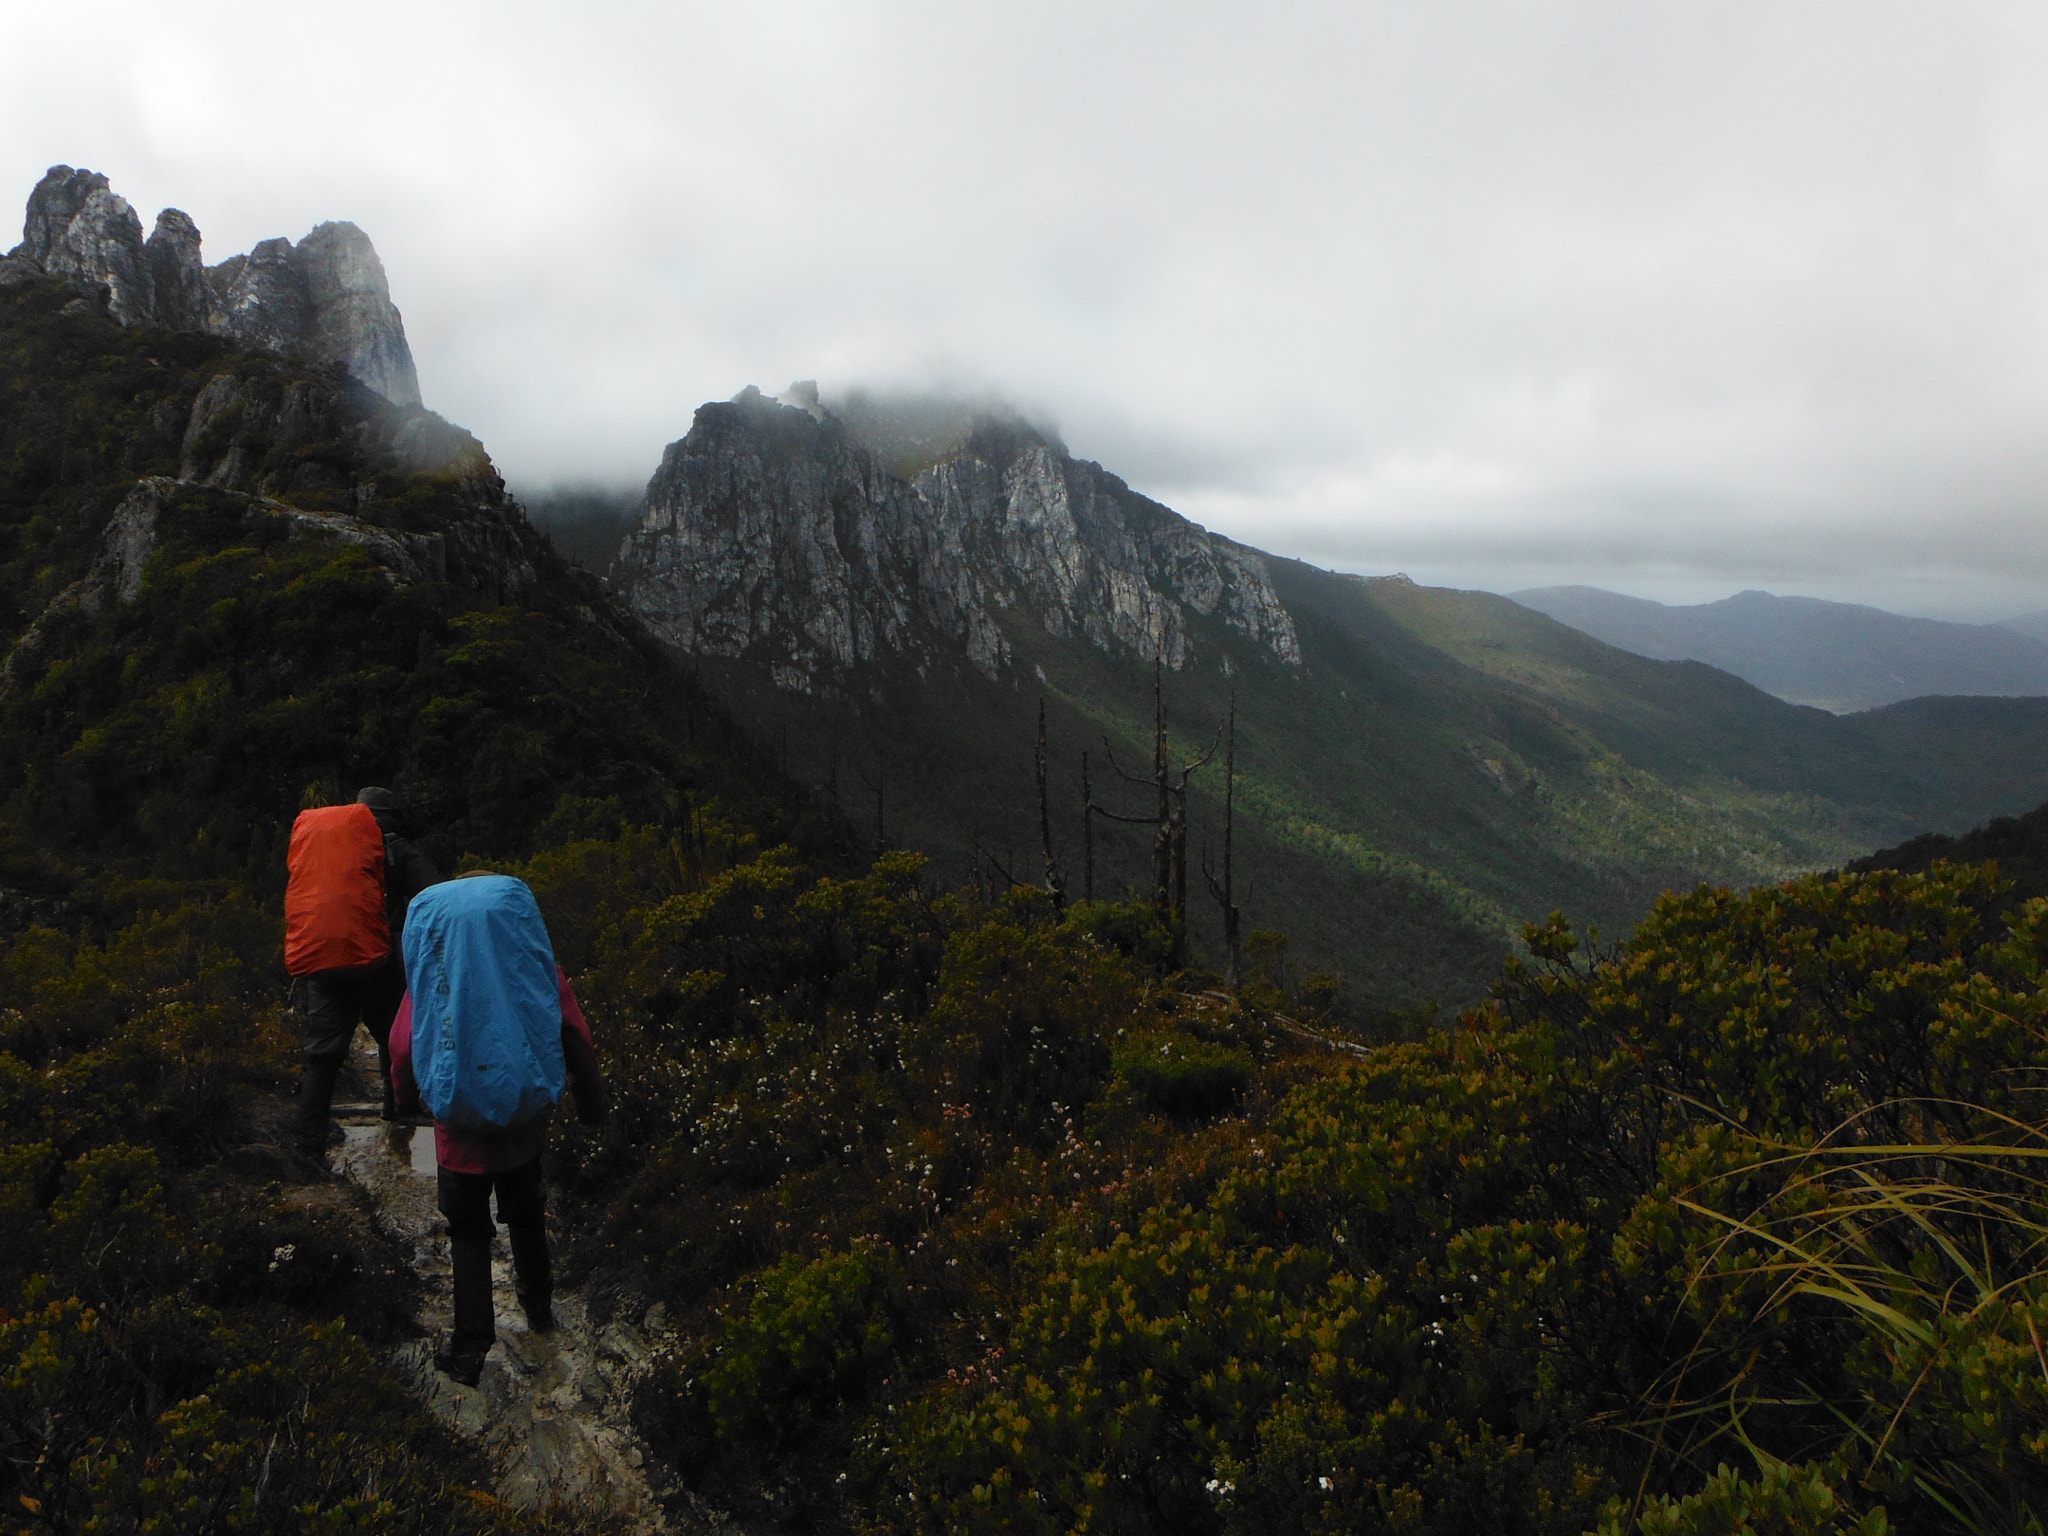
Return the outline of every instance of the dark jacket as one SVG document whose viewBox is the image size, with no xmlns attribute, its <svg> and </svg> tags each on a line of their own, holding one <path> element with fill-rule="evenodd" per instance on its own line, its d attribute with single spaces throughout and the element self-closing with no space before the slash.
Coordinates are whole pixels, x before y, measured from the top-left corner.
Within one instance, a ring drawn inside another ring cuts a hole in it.
<svg viewBox="0 0 2048 1536">
<path fill-rule="evenodd" d="M 440 883 L 442 878 L 429 859 L 408 839 L 386 830 L 384 837 L 385 859 L 384 889 L 386 913 L 393 955 L 402 957 L 402 937 L 406 913 L 412 899 L 429 886 Z"/>
<path fill-rule="evenodd" d="M 520 1167 L 544 1150 L 549 1115 L 544 1113 L 527 1124 L 502 1132 L 465 1132 L 435 1121 L 437 1165 L 454 1173 L 498 1173 Z M 558 968 L 559 994 L 563 1021 L 561 1033 L 568 1087 L 574 1099 L 580 1122 L 600 1125 L 609 1115 L 609 1104 L 589 1025 L 567 980 Z M 400 1113 L 415 1114 L 421 1105 L 412 1066 L 412 1002 L 409 993 L 401 1003 L 390 1036 L 391 1074 Z"/>
</svg>

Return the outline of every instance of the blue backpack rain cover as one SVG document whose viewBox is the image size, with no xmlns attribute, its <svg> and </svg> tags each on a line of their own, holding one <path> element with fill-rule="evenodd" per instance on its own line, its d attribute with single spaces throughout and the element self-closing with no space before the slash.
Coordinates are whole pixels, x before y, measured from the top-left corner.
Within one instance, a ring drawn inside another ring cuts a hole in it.
<svg viewBox="0 0 2048 1536">
<path fill-rule="evenodd" d="M 532 892 L 524 882 L 510 876 L 484 875 L 436 884 L 415 895 L 407 914 L 402 943 L 412 1002 L 413 1071 L 424 1104 L 437 1121 L 465 1131 L 505 1130 L 531 1121 L 561 1100 L 566 1078 L 558 975 L 549 937 Z"/>
</svg>

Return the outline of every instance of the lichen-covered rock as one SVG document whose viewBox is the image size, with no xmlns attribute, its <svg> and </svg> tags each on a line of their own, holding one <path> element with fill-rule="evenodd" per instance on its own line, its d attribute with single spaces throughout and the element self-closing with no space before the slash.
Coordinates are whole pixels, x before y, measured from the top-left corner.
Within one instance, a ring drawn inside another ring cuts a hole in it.
<svg viewBox="0 0 2048 1536">
<path fill-rule="evenodd" d="M 50 167 L 28 197 L 22 242 L 13 254 L 45 266 L 69 234 L 70 227 L 93 195 L 110 189 L 106 176 L 61 164 Z"/>
<path fill-rule="evenodd" d="M 921 663 L 953 653 L 990 678 L 1001 676 L 1011 655 L 998 614 L 1017 608 L 1050 632 L 1183 667 L 1193 654 L 1190 616 L 1214 618 L 1292 665 L 1301 659 L 1294 627 L 1257 554 L 1200 528 L 1018 422 L 989 422 L 960 448 L 908 479 L 893 472 L 810 396 L 784 406 L 750 388 L 733 401 L 701 407 L 687 437 L 669 447 L 649 485 L 641 521 L 622 546 L 613 576 L 651 631 L 685 652 L 764 662 L 779 686 L 805 692 L 827 674 L 889 655 Z"/>
<path fill-rule="evenodd" d="M 208 270 L 201 262 L 201 232 L 183 210 L 164 209 L 146 243 L 138 216 L 99 173 L 60 165 L 51 168 L 29 197 L 22 243 L 0 262 L 0 284 L 59 276 L 105 293 L 108 312 L 117 322 L 213 332 L 241 344 L 308 361 L 339 364 L 358 380 L 398 406 L 418 406 L 422 401 L 401 315 L 391 301 L 384 268 L 367 234 L 349 222 L 321 223 L 300 243 L 273 238 Z"/>
</svg>

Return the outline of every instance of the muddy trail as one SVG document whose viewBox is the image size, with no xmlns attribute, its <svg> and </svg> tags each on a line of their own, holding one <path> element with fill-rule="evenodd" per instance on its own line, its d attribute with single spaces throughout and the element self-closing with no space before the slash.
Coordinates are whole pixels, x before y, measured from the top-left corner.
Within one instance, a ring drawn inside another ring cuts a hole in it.
<svg viewBox="0 0 2048 1536">
<path fill-rule="evenodd" d="M 516 1507 L 537 1508 L 559 1503 L 588 1512 L 595 1522 L 608 1515 L 634 1534 L 717 1528 L 722 1520 L 668 1519 L 663 1506 L 680 1495 L 649 1460 L 631 1425 L 632 1402 L 664 1325 L 663 1308 L 597 1321 L 583 1286 L 558 1288 L 554 1300 L 556 1328 L 545 1336 L 528 1330 L 514 1294 L 508 1243 L 501 1227 L 493 1251 L 493 1283 L 498 1335 L 477 1388 L 462 1387 L 433 1367 L 430 1356 L 451 1323 L 449 1246 L 437 1208 L 433 1127 L 384 1122 L 378 1117 L 376 1053 L 362 1032 L 336 1089 L 335 1118 L 343 1137 L 329 1152 L 329 1166 L 368 1194 L 380 1226 L 408 1255 L 418 1278 L 417 1336 L 398 1346 L 393 1361 L 429 1410 L 443 1423 L 481 1444 L 498 1470 L 497 1496 Z"/>
</svg>

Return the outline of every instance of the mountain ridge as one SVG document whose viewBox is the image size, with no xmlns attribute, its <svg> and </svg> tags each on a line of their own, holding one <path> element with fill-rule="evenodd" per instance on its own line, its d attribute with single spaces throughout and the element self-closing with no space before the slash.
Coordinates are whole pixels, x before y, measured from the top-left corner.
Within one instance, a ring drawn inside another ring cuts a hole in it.
<svg viewBox="0 0 2048 1536">
<path fill-rule="evenodd" d="M 1747 590 L 1706 605 L 1667 605 L 1587 586 L 1535 588 L 1509 594 L 1513 600 L 1620 648 L 1661 660 L 1697 660 L 1732 673 L 1781 698 L 1844 715 L 1921 696 L 1970 695 L 2022 697 L 2048 696 L 2048 641 L 2008 625 L 1972 625 L 1898 615 L 1873 607 Z"/>
</svg>

